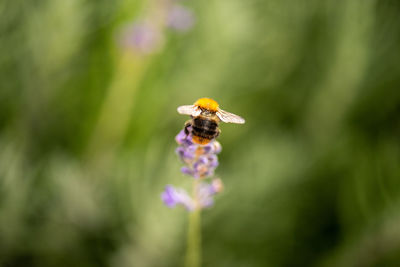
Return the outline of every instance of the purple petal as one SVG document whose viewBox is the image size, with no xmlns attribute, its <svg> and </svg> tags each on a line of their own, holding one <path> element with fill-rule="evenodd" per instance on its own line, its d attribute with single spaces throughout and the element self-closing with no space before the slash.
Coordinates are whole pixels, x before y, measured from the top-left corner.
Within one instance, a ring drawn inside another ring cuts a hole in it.
<svg viewBox="0 0 400 267">
<path fill-rule="evenodd" d="M 208 163 L 209 167 L 214 168 L 216 168 L 219 164 L 217 156 L 212 154 L 212 156 L 211 154 L 208 158 Z"/>
<path fill-rule="evenodd" d="M 198 201 L 201 207 L 208 207 L 214 204 L 213 196 L 215 193 L 213 188 L 210 184 L 206 183 L 202 183 L 199 187 L 197 193 L 198 197 Z"/>
<path fill-rule="evenodd" d="M 184 174 L 192 176 L 194 175 L 194 171 L 188 167 L 185 166 L 181 168 L 181 172 Z"/>
<path fill-rule="evenodd" d="M 185 132 L 185 130 L 180 131 L 178 135 L 175 138 L 176 142 L 180 145 L 186 147 L 186 146 L 190 146 L 194 144 L 192 141 L 192 136 L 190 135 L 191 129 L 191 127 L 188 127 L 187 129 L 189 132 L 188 136 Z"/>
<path fill-rule="evenodd" d="M 187 135 L 183 129 L 182 131 L 180 131 L 178 135 L 175 138 L 175 139 L 178 144 L 182 144 L 187 138 Z"/>
<path fill-rule="evenodd" d="M 202 177 L 210 177 L 214 175 L 214 169 L 212 168 L 210 168 L 208 169 L 202 173 Z"/>
<path fill-rule="evenodd" d="M 203 146 L 203 149 L 204 153 L 209 154 L 207 153 L 212 153 L 212 149 L 213 149 L 211 142 Z"/>
<path fill-rule="evenodd" d="M 176 149 L 176 153 L 180 156 L 181 159 L 185 161 L 188 160 L 193 159 L 195 156 L 196 155 L 187 148 L 183 147 L 179 147 Z"/>
<path fill-rule="evenodd" d="M 190 197 L 186 191 L 182 189 L 175 189 L 173 186 L 167 185 L 164 192 L 162 193 L 161 197 L 165 205 L 169 207 L 174 207 L 179 204 L 184 206 L 187 210 L 193 210 L 195 205 L 193 200 Z"/>
<path fill-rule="evenodd" d="M 208 163 L 208 158 L 203 156 L 200 156 L 196 162 L 194 164 L 194 168 L 196 168 L 196 166 L 200 166 L 205 165 Z"/>
<path fill-rule="evenodd" d="M 192 159 L 196 157 L 197 145 L 190 145 L 188 146 L 184 146 L 183 149 L 184 152 L 182 156 L 182 159 Z"/>
<path fill-rule="evenodd" d="M 172 186 L 168 185 L 165 187 L 165 191 L 161 194 L 162 201 L 165 202 L 163 203 L 169 207 L 174 207 L 178 203 L 176 197 L 175 193 L 175 189 Z"/>
<path fill-rule="evenodd" d="M 220 153 L 222 149 L 220 143 L 217 141 L 214 140 L 207 144 L 208 145 L 203 146 L 204 152 L 208 154 L 216 154 Z"/>
</svg>

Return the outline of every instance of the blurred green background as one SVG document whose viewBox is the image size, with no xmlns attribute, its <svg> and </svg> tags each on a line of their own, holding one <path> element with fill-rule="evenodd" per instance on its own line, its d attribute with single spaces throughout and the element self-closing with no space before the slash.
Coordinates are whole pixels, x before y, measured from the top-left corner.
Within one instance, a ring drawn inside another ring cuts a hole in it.
<svg viewBox="0 0 400 267">
<path fill-rule="evenodd" d="M 164 40 L 158 51 L 143 56 L 117 43 L 122 29 L 133 21 L 155 13 L 162 1 L 120 0 L 1 0 L 0 8 L 0 266 L 56 266 L 171 267 L 182 266 L 186 243 L 187 212 L 182 209 L 167 209 L 159 198 L 166 183 L 186 187 L 190 181 L 178 171 L 181 165 L 174 151 L 176 146 L 174 138 L 187 118 L 177 114 L 176 107 L 206 96 L 216 99 L 224 109 L 243 116 L 247 122 L 243 125 L 221 125 L 222 133 L 219 139 L 223 147 L 217 174 L 225 183 L 226 191 L 218 196 L 214 207 L 203 212 L 203 265 L 212 267 L 301 266 L 400 266 L 400 2 L 393 0 L 245 0 L 182 1 L 194 13 L 196 22 L 193 28 L 182 34 L 163 27 Z"/>
</svg>

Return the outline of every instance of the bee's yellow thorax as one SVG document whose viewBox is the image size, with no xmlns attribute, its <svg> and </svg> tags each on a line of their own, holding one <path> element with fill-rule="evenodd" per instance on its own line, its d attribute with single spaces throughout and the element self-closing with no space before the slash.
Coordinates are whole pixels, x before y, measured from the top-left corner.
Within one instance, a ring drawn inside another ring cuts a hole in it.
<svg viewBox="0 0 400 267">
<path fill-rule="evenodd" d="M 217 112 L 219 107 L 218 103 L 214 100 L 209 98 L 200 98 L 193 104 L 196 106 L 200 107 L 200 108 L 208 110 L 212 112 Z"/>
</svg>

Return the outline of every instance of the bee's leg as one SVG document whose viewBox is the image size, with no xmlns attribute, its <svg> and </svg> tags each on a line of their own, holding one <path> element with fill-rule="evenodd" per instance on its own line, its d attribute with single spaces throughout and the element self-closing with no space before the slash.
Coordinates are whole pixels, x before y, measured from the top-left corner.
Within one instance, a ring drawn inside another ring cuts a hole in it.
<svg viewBox="0 0 400 267">
<path fill-rule="evenodd" d="M 189 135 L 189 132 L 188 127 L 191 127 L 192 126 L 191 121 L 192 120 L 190 120 L 186 122 L 184 127 L 184 131 L 186 135 Z"/>
</svg>

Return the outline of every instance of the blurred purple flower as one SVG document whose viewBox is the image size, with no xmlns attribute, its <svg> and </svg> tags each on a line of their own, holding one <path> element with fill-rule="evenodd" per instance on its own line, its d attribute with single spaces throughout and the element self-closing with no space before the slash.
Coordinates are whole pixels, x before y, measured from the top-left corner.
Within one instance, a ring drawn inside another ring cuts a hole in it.
<svg viewBox="0 0 400 267">
<path fill-rule="evenodd" d="M 181 5 L 176 4 L 171 7 L 170 8 L 167 17 L 167 26 L 171 28 L 181 32 L 184 32 L 190 29 L 194 24 L 195 19 L 194 16 L 193 12 L 189 9 Z"/>
<path fill-rule="evenodd" d="M 224 186 L 221 179 L 217 178 L 219 179 L 214 179 L 211 184 L 212 188 L 212 189 L 215 193 L 219 193 L 223 191 L 224 187 Z"/>
<path fill-rule="evenodd" d="M 170 185 L 166 186 L 164 191 L 161 195 L 162 200 L 166 206 L 173 208 L 178 205 L 184 206 L 188 211 L 192 211 L 196 208 L 204 208 L 212 206 L 214 202 L 213 196 L 218 193 L 222 191 L 222 183 L 220 179 L 216 179 L 210 184 L 204 182 L 200 183 L 196 190 L 195 199 L 192 199 L 185 190 L 179 188 L 177 189 Z"/>
<path fill-rule="evenodd" d="M 214 202 L 213 195 L 217 194 L 216 193 L 213 189 L 213 188 L 211 184 L 203 183 L 198 187 L 197 194 L 198 202 L 201 207 L 208 207 L 212 206 Z"/>
<path fill-rule="evenodd" d="M 161 44 L 162 39 L 162 35 L 158 28 L 149 21 L 139 21 L 126 26 L 122 33 L 121 43 L 122 47 L 134 49 L 140 53 L 147 54 L 153 52 L 158 49 Z"/>
<path fill-rule="evenodd" d="M 169 207 L 174 207 L 177 205 L 182 205 L 188 210 L 193 210 L 194 208 L 194 203 L 193 201 L 185 190 L 181 189 L 176 189 L 172 186 L 171 185 L 167 185 L 164 192 L 162 193 L 161 197 L 165 205 Z"/>
</svg>

